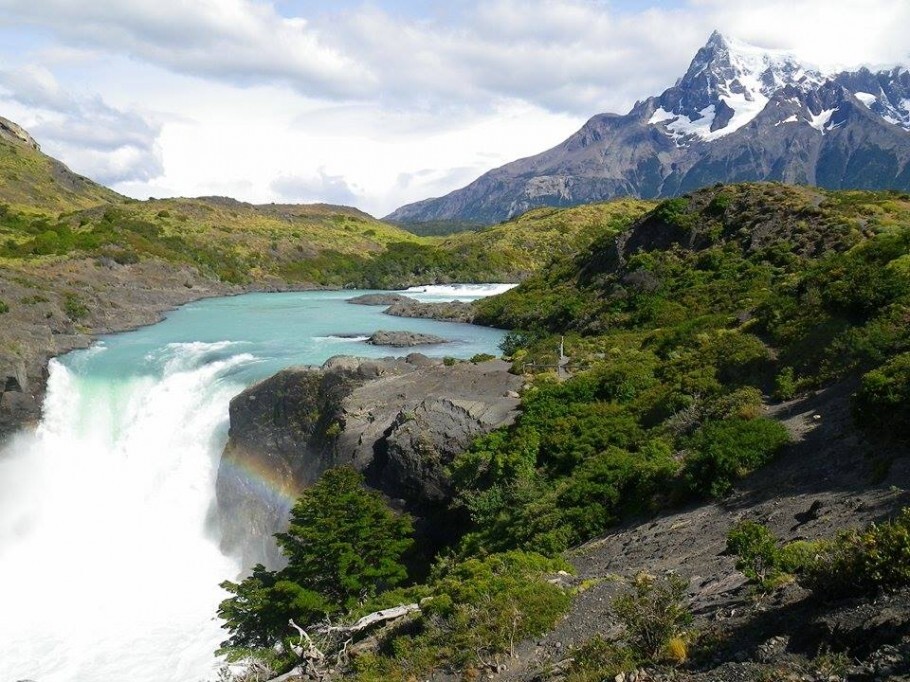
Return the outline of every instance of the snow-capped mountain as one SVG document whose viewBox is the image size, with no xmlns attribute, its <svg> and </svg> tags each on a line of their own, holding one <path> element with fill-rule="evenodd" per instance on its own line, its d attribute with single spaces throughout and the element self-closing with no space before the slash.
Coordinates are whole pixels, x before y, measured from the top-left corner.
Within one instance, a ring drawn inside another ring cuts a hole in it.
<svg viewBox="0 0 910 682">
<path fill-rule="evenodd" d="M 399 208 L 386 219 L 403 222 L 453 219 L 498 222 L 540 205 L 564 206 L 627 195 L 648 198 L 677 195 L 714 182 L 773 180 L 835 188 L 910 189 L 910 72 L 903 67 L 875 73 L 866 69 L 835 74 L 804 63 L 788 52 L 761 49 L 715 32 L 697 53 L 684 76 L 662 94 L 637 103 L 627 115 L 601 114 L 590 119 L 578 132 L 553 149 L 490 171 L 468 186 L 440 198 L 422 201 Z"/>
</svg>

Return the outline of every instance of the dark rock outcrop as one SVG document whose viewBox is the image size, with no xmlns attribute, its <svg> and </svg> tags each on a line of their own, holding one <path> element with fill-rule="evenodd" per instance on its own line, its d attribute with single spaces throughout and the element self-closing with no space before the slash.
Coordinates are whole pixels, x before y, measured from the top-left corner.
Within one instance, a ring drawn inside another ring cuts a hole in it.
<svg viewBox="0 0 910 682">
<path fill-rule="evenodd" d="M 477 313 L 472 303 L 461 301 L 439 302 L 422 302 L 409 300 L 392 305 L 384 312 L 390 315 L 409 318 L 422 318 L 465 323 L 472 323 Z"/>
<path fill-rule="evenodd" d="M 279 561 L 271 535 L 283 528 L 295 497 L 330 467 L 348 465 L 364 473 L 368 483 L 420 518 L 432 517 L 449 502 L 451 493 L 445 467 L 477 436 L 511 422 L 516 416 L 522 379 L 509 373 L 506 362 L 460 363 L 451 366 L 414 353 L 405 359 L 369 360 L 341 357 L 331 359 L 321 368 L 287 369 L 239 394 L 231 403 L 229 439 L 219 469 L 216 490 L 224 547 L 242 555 L 246 565 L 263 560 L 274 565 Z"/>
<path fill-rule="evenodd" d="M 400 348 L 405 347 L 411 347 L 421 345 L 431 345 L 449 343 L 448 339 L 435 335 L 406 331 L 392 331 L 378 330 L 371 335 L 367 341 L 368 344 L 379 346 L 387 346 Z"/>
</svg>

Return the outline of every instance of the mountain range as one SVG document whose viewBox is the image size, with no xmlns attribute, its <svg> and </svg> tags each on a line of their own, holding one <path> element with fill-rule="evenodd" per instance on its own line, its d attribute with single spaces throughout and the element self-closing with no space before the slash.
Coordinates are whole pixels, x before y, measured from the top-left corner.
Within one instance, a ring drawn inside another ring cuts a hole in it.
<svg viewBox="0 0 910 682">
<path fill-rule="evenodd" d="M 467 186 L 446 195 L 400 207 L 385 219 L 400 223 L 454 220 L 488 223 L 500 222 L 538 206 L 566 206 L 624 196 L 652 198 L 676 196 L 716 182 L 775 181 L 837 189 L 910 189 L 910 70 L 900 67 L 875 72 L 863 67 L 854 71 L 829 72 L 803 63 L 790 53 L 761 49 L 715 32 L 695 56 L 684 76 L 660 95 L 637 102 L 627 114 L 599 114 L 588 120 L 580 130 L 552 149 L 490 171 Z"/>
</svg>

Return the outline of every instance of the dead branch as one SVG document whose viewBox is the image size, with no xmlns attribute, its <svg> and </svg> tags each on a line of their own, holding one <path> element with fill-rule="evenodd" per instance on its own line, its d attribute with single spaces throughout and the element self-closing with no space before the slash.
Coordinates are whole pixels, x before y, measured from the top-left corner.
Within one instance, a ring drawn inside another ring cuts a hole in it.
<svg viewBox="0 0 910 682">
<path fill-rule="evenodd" d="M 351 625 L 330 626 L 325 626 L 318 631 L 328 634 L 338 634 L 344 637 L 349 637 L 357 634 L 378 624 L 398 619 L 413 612 L 420 610 L 420 606 L 416 603 L 412 603 L 378 611 L 368 614 L 364 616 Z"/>
</svg>

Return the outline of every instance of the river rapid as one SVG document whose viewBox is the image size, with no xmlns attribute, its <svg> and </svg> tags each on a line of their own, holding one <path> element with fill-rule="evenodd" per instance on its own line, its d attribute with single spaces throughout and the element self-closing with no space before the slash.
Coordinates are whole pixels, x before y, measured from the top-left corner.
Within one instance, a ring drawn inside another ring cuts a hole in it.
<svg viewBox="0 0 910 682">
<path fill-rule="evenodd" d="M 227 437 L 229 400 L 249 385 L 291 365 L 320 364 L 333 355 L 386 356 L 399 351 L 364 344 L 365 337 L 380 328 L 440 335 L 452 343 L 415 349 L 432 356 L 469 357 L 480 352 L 496 353 L 504 332 L 483 327 L 382 315 L 382 308 L 346 304 L 346 300 L 364 291 L 250 294 L 184 305 L 158 324 L 127 333 L 103 337 L 91 347 L 51 360 L 42 421 L 35 432 L 18 434 L 0 454 L 0 682 L 28 679 L 38 682 L 193 682 L 216 679 L 219 662 L 212 654 L 226 635 L 214 613 L 225 594 L 217 585 L 224 579 L 238 579 L 239 560 L 221 553 L 214 506 L 214 487 L 219 458 Z M 469 300 L 503 291 L 508 285 L 460 285 L 449 287 L 422 287 L 404 293 L 422 301 Z"/>
</svg>

